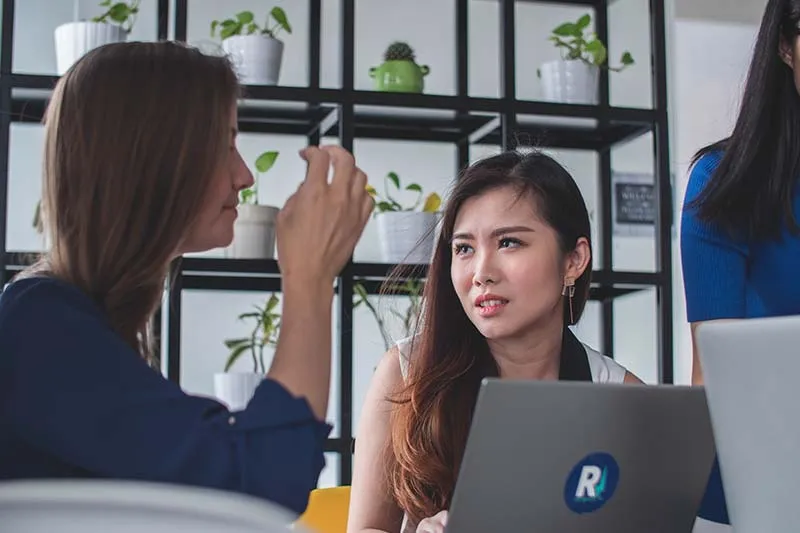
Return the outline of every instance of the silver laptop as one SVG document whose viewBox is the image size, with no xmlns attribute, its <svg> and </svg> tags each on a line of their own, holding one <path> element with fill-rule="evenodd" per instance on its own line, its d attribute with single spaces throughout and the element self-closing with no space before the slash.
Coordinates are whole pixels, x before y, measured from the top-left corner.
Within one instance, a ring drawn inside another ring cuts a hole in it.
<svg viewBox="0 0 800 533">
<path fill-rule="evenodd" d="M 797 382 L 800 371 L 800 316 L 710 322 L 700 325 L 695 334 L 702 368 L 713 430 L 716 438 L 721 473 L 730 520 L 737 533 L 764 533 L 797 531 L 800 527 L 800 503 L 797 496 L 800 485 L 800 430 L 798 423 L 800 404 Z"/>
<path fill-rule="evenodd" d="M 714 459 L 714 445 L 703 388 L 698 387 L 595 384 L 588 382 L 554 382 L 487 379 L 482 384 L 448 519 L 447 533 L 517 533 L 521 532 L 622 533 L 691 533 Z"/>
</svg>

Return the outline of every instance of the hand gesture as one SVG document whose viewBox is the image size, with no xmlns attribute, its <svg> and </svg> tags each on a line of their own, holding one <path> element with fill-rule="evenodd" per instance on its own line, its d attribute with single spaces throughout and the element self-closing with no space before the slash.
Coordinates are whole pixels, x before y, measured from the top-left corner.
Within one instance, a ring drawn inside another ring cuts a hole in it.
<svg viewBox="0 0 800 533">
<path fill-rule="evenodd" d="M 431 517 L 421 520 L 417 527 L 416 533 L 444 533 L 449 511 L 443 510 Z"/>
<path fill-rule="evenodd" d="M 301 151 L 301 157 L 308 162 L 306 178 L 295 193 L 288 199 L 277 219 L 277 244 L 280 270 L 285 281 L 296 281 L 301 284 L 320 283 L 331 284 L 352 254 L 373 209 L 374 202 L 366 190 L 367 176 L 355 164 L 353 156 L 343 148 L 336 146 L 317 147 L 311 146 Z M 328 183 L 329 168 L 333 165 L 333 179 Z"/>
</svg>

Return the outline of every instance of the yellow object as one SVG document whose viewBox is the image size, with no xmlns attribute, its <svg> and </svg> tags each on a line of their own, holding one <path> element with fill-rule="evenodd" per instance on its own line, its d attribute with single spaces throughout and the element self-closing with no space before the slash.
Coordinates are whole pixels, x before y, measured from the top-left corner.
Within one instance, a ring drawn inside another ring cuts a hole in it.
<svg viewBox="0 0 800 533">
<path fill-rule="evenodd" d="M 298 520 L 299 524 L 317 533 L 346 533 L 350 495 L 350 486 L 340 486 L 329 488 L 315 489 L 310 493 L 309 502 L 306 510 Z"/>
<path fill-rule="evenodd" d="M 423 207 L 423 212 L 437 212 L 441 205 L 441 199 L 437 193 L 431 193 L 427 198 Z"/>
</svg>

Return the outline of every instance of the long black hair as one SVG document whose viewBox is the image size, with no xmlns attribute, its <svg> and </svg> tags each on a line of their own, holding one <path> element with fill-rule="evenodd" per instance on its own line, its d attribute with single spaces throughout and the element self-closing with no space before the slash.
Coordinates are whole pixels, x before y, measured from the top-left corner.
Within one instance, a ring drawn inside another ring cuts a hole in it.
<svg viewBox="0 0 800 533">
<path fill-rule="evenodd" d="M 452 239 L 456 217 L 464 202 L 498 187 L 509 186 L 534 200 L 539 214 L 557 233 L 562 254 L 572 252 L 581 236 L 590 241 L 590 221 L 583 197 L 571 175 L 555 160 L 539 151 L 527 154 L 509 151 L 476 162 L 464 170 L 456 181 L 447 201 L 440 233 L 424 290 L 421 334 L 412 349 L 414 353 L 404 388 L 391 400 L 398 404 L 392 415 L 392 431 L 391 444 L 394 457 L 389 474 L 391 489 L 398 504 L 415 522 L 449 507 L 460 465 L 480 384 L 484 377 L 500 375 L 486 340 L 470 321 L 457 296 L 451 279 Z M 588 299 L 591 280 L 591 266 L 575 282 L 573 310 L 577 321 Z M 565 304 L 564 322 L 568 323 L 569 315 Z"/>
<path fill-rule="evenodd" d="M 697 209 L 697 217 L 737 237 L 758 240 L 778 239 L 785 224 L 794 235 L 800 232 L 792 207 L 795 182 L 800 176 L 800 98 L 795 83 L 793 70 L 779 56 L 781 41 L 793 50 L 796 38 L 800 33 L 800 0 L 769 0 L 761 24 L 750 65 L 739 114 L 731 136 L 700 149 L 693 159 L 692 165 L 707 153 L 722 151 L 721 161 L 704 189 L 688 206 Z"/>
</svg>

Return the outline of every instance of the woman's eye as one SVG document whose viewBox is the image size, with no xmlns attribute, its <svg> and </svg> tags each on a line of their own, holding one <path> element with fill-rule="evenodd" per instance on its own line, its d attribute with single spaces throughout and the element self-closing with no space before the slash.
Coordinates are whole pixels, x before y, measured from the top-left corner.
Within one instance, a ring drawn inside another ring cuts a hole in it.
<svg viewBox="0 0 800 533">
<path fill-rule="evenodd" d="M 503 248 L 516 247 L 520 245 L 521 243 L 518 239 L 510 238 L 504 238 L 500 240 L 500 247 Z"/>
<path fill-rule="evenodd" d="M 456 255 L 459 255 L 468 252 L 470 248 L 468 245 L 464 244 L 454 244 L 453 246 L 453 250 Z"/>
</svg>

